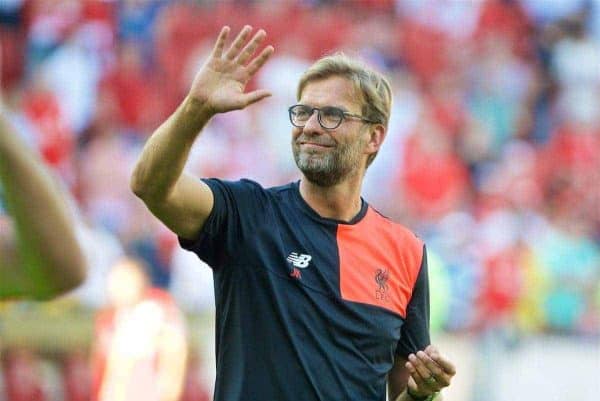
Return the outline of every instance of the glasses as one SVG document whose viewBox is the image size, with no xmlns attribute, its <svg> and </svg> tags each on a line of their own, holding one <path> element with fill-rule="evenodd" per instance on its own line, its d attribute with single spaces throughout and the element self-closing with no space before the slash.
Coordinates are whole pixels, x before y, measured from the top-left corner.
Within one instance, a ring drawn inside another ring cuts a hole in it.
<svg viewBox="0 0 600 401">
<path fill-rule="evenodd" d="M 292 106 L 288 109 L 290 121 L 293 126 L 301 128 L 305 126 L 307 122 L 313 114 L 315 110 L 319 113 L 317 115 L 320 126 L 325 129 L 332 130 L 340 126 L 345 118 L 356 118 L 368 123 L 378 123 L 367 119 L 360 115 L 353 114 L 336 107 L 330 106 L 319 108 L 307 106 L 307 105 L 298 104 Z"/>
</svg>

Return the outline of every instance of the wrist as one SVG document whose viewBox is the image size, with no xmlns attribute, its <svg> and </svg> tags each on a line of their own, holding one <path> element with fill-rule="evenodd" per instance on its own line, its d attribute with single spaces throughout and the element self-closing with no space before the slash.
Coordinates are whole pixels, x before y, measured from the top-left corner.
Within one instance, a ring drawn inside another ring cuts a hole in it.
<svg viewBox="0 0 600 401">
<path fill-rule="evenodd" d="M 207 121 L 217 113 L 205 102 L 188 94 L 184 100 L 182 104 L 181 110 L 184 115 L 191 120 L 198 121 Z"/>
<path fill-rule="evenodd" d="M 215 113 L 214 113 L 202 102 L 189 96 L 187 96 L 175 112 L 170 118 L 169 124 L 173 127 L 179 136 L 193 141 Z"/>
</svg>

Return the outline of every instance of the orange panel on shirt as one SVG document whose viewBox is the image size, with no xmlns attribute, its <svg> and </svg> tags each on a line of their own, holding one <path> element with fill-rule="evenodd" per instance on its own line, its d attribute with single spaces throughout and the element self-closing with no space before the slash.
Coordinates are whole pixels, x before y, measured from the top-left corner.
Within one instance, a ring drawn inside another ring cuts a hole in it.
<svg viewBox="0 0 600 401">
<path fill-rule="evenodd" d="M 412 233 L 402 226 L 382 216 L 370 207 L 364 218 L 358 223 L 354 225 L 338 225 L 337 240 L 340 263 L 340 291 L 342 299 L 381 307 L 406 317 L 406 309 L 412 295 L 412 291 L 420 269 L 423 254 L 423 243 Z"/>
</svg>

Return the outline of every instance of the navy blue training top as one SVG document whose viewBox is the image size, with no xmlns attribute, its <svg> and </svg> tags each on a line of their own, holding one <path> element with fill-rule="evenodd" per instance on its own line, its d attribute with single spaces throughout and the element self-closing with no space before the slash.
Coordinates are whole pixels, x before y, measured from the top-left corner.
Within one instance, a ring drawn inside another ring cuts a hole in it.
<svg viewBox="0 0 600 401">
<path fill-rule="evenodd" d="M 320 217 L 301 197 L 298 183 L 267 189 L 250 180 L 232 182 L 210 179 L 205 181 L 214 194 L 214 207 L 196 240 L 180 239 L 181 245 L 196 254 L 213 268 L 216 305 L 216 365 L 215 401 L 372 401 L 384 401 L 386 396 L 386 376 L 392 367 L 395 355 L 405 356 L 429 345 L 429 302 L 426 255 L 423 243 L 408 230 L 381 215 L 363 201 L 360 213 L 349 223 Z"/>
</svg>

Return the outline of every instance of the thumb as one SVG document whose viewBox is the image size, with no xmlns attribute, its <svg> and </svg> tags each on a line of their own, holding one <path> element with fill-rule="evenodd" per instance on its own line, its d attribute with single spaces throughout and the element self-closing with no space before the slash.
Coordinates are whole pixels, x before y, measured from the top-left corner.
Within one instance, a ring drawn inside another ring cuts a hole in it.
<svg viewBox="0 0 600 401">
<path fill-rule="evenodd" d="M 416 391 L 418 390 L 418 386 L 412 376 L 409 376 L 409 379 L 407 383 L 407 388 L 410 388 L 411 391 Z"/>
<path fill-rule="evenodd" d="M 257 102 L 263 99 L 272 95 L 269 91 L 265 90 L 257 90 L 247 93 L 243 94 L 241 98 L 241 107 L 243 108 L 247 106 Z"/>
</svg>

